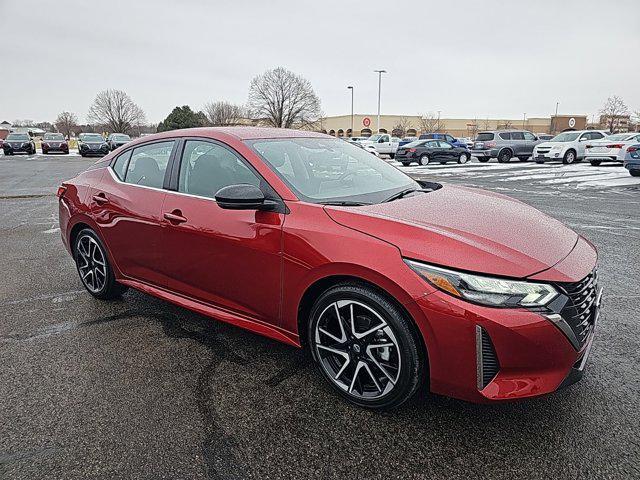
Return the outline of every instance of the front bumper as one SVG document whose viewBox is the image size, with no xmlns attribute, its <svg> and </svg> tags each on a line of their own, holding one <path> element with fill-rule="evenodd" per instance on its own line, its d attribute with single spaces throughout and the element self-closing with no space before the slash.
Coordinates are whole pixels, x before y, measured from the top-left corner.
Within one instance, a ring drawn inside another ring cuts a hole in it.
<svg viewBox="0 0 640 480">
<path fill-rule="evenodd" d="M 5 154 L 18 153 L 30 153 L 31 151 L 31 146 L 32 145 L 28 144 L 25 146 L 17 147 L 5 144 L 4 144 L 2 148 L 3 148 Z"/>
<path fill-rule="evenodd" d="M 47 146 L 43 145 L 41 146 L 43 153 L 56 152 L 68 153 L 69 149 L 67 145 L 53 146 Z"/>
<path fill-rule="evenodd" d="M 564 152 L 559 150 L 553 150 L 546 152 L 540 152 L 534 151 L 532 156 L 533 160 L 540 162 L 541 161 L 549 161 L 560 160 L 563 158 Z"/>
<path fill-rule="evenodd" d="M 440 291 L 436 291 L 417 300 L 416 304 L 424 317 L 424 322 L 418 322 L 428 350 L 431 392 L 479 403 L 520 399 L 548 394 L 581 379 L 593 339 L 593 329 L 587 340 L 577 350 L 557 325 L 542 314 L 525 309 L 505 309 L 486 307 L 469 303 Z M 482 356 L 483 352 L 490 354 L 492 349 L 495 358 L 485 359 L 500 365 L 486 378 L 482 367 L 493 368 L 492 363 L 485 364 Z M 599 304 L 594 314 L 596 322 L 599 314 Z"/>
<path fill-rule="evenodd" d="M 85 155 L 98 155 L 103 156 L 108 154 L 109 152 L 109 148 L 105 146 L 106 147 L 102 147 L 99 149 L 94 149 L 84 146 L 86 147 L 83 147 L 79 148 L 79 153 Z"/>
</svg>

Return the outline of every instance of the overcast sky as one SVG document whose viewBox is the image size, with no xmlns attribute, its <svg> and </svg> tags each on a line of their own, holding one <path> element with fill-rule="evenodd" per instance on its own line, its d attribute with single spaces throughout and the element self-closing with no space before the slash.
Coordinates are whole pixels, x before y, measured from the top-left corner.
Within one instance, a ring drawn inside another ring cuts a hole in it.
<svg viewBox="0 0 640 480">
<path fill-rule="evenodd" d="M 281 65 L 309 79 L 320 98 L 325 115 L 348 114 L 351 106 L 347 85 L 355 86 L 355 113 L 376 113 L 377 103 L 377 77 L 373 69 L 387 69 L 382 85 L 382 114 L 411 114 L 442 110 L 442 117 L 530 117 L 551 115 L 558 100 L 561 114 L 595 114 L 609 95 L 620 95 L 632 110 L 640 110 L 640 49 L 640 0 L 512 1 L 485 0 L 380 2 L 376 1 L 220 1 L 110 0 L 101 2 L 82 0 L 0 0 L 0 120 L 27 119 L 52 122 L 61 110 L 74 111 L 82 122 L 96 93 L 107 88 L 123 89 L 144 109 L 150 122 L 160 122 L 174 106 L 187 104 L 199 110 L 206 101 L 217 100 L 245 103 L 251 78 L 267 69 Z"/>
</svg>

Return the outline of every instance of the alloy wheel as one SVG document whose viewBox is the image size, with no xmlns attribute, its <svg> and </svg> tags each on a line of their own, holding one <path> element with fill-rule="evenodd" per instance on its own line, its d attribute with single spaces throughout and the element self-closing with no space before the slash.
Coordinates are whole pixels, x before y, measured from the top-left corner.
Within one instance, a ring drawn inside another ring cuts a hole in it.
<svg viewBox="0 0 640 480">
<path fill-rule="evenodd" d="M 402 366 L 399 345 L 393 330 L 380 314 L 366 304 L 353 300 L 338 300 L 325 308 L 319 316 L 315 329 L 315 353 L 324 372 L 333 383 L 349 395 L 358 399 L 374 400 L 383 397 L 392 391 L 399 379 Z"/>
<path fill-rule="evenodd" d="M 104 287 L 107 280 L 107 271 L 105 255 L 100 246 L 95 239 L 88 235 L 84 235 L 78 240 L 76 249 L 77 255 L 77 264 L 81 279 L 86 288 L 94 293 L 100 292 Z"/>
<path fill-rule="evenodd" d="M 463 153 L 464 154 L 461 154 L 458 160 L 458 162 L 459 164 L 463 164 L 467 162 L 468 160 L 468 159 L 467 155 Z"/>
</svg>

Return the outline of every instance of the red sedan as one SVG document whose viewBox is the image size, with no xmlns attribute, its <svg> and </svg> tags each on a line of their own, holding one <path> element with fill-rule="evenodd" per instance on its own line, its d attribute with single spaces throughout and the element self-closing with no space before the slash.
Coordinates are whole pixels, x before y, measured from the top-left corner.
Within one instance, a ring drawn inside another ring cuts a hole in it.
<svg viewBox="0 0 640 480">
<path fill-rule="evenodd" d="M 598 317 L 601 293 L 596 274 L 597 253 L 591 244 L 561 223 L 520 202 L 501 195 L 471 188 L 415 181 L 395 167 L 342 140 L 311 132 L 238 127 L 178 130 L 141 138 L 110 154 L 58 189 L 61 237 L 75 261 L 83 285 L 96 298 L 109 299 L 131 287 L 220 320 L 310 351 L 323 375 L 339 394 L 356 404 L 370 408 L 390 408 L 405 402 L 427 379 L 430 391 L 475 402 L 510 400 L 546 394 L 580 379 L 584 370 Z"/>
</svg>

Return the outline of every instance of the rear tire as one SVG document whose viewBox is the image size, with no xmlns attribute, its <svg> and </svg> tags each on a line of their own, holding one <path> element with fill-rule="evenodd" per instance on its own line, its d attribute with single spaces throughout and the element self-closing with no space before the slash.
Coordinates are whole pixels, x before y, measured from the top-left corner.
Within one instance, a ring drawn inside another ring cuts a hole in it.
<svg viewBox="0 0 640 480">
<path fill-rule="evenodd" d="M 402 165 L 406 167 L 410 165 L 410 162 L 402 162 Z"/>
<path fill-rule="evenodd" d="M 631 169 L 633 170 L 629 170 L 630 175 L 636 177 L 640 177 L 640 169 Z"/>
<path fill-rule="evenodd" d="M 93 230 L 86 228 L 79 232 L 74 241 L 73 250 L 73 254 L 80 280 L 87 291 L 96 298 L 107 300 L 119 297 L 129 288 L 116 282 L 105 248 L 101 240 Z"/>
<path fill-rule="evenodd" d="M 311 311 L 307 337 L 313 358 L 324 378 L 338 394 L 351 403 L 368 409 L 383 410 L 397 407 L 412 397 L 418 389 L 425 374 L 426 359 L 419 339 L 411 322 L 398 307 L 382 294 L 371 288 L 355 283 L 343 283 L 328 289 L 316 301 Z"/>
<path fill-rule="evenodd" d="M 501 151 L 498 157 L 498 162 L 501 163 L 509 163 L 512 157 L 512 152 L 509 150 L 504 150 L 502 151 Z"/>
<path fill-rule="evenodd" d="M 389 155 L 391 159 L 394 159 L 395 158 L 395 154 L 394 153 L 390 153 Z"/>
<path fill-rule="evenodd" d="M 590 163 L 593 166 L 598 166 L 603 162 L 600 160 L 591 160 Z"/>
<path fill-rule="evenodd" d="M 425 166 L 429 164 L 430 163 L 430 159 L 428 155 L 426 154 L 424 154 L 419 157 L 418 165 Z"/>
</svg>

